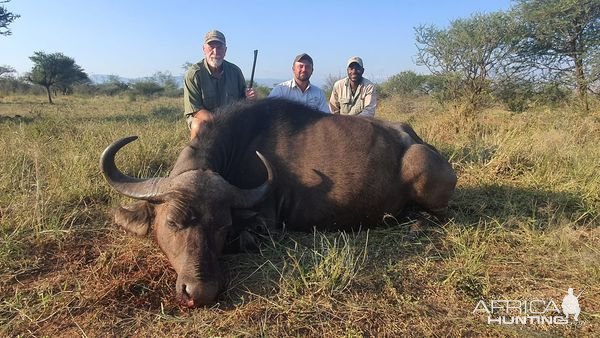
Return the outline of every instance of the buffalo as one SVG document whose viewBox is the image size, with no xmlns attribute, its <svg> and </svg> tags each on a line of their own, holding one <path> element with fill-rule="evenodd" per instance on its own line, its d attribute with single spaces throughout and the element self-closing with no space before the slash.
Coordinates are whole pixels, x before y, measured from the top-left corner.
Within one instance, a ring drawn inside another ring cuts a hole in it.
<svg viewBox="0 0 600 338">
<path fill-rule="evenodd" d="M 453 168 L 434 147 L 423 142 L 408 124 L 393 125 L 376 119 L 326 114 L 300 104 L 280 99 L 266 99 L 251 103 L 240 103 L 220 109 L 213 120 L 205 123 L 200 132 L 181 152 L 168 177 L 138 178 L 125 175 L 115 166 L 115 155 L 123 147 L 137 138 L 133 136 L 121 139 L 108 146 L 102 154 L 100 162 L 103 173 L 109 184 L 120 193 L 140 201 L 128 206 L 118 207 L 114 212 L 114 222 L 129 232 L 144 237 L 152 228 L 156 240 L 177 274 L 176 292 L 179 303 L 190 308 L 214 303 L 224 285 L 225 280 L 219 260 L 225 250 L 252 248 L 255 244 L 255 233 L 287 230 L 308 231 L 314 229 L 344 229 L 380 224 L 384 215 L 399 215 L 408 208 L 416 208 L 438 217 L 444 217 L 457 181 Z"/>
</svg>

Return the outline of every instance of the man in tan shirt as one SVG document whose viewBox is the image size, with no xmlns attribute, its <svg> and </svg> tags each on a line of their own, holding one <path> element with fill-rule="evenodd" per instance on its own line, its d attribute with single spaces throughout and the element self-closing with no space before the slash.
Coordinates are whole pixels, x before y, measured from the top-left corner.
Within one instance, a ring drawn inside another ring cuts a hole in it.
<svg viewBox="0 0 600 338">
<path fill-rule="evenodd" d="M 364 72 L 363 63 L 361 57 L 351 57 L 347 63 L 347 77 L 335 82 L 329 102 L 329 107 L 332 113 L 346 115 L 356 115 L 370 117 L 374 117 L 377 102 L 375 85 L 370 81 L 362 76 Z"/>
<path fill-rule="evenodd" d="M 227 49 L 225 37 L 220 31 L 214 30 L 206 33 L 203 48 L 205 58 L 190 67 L 185 74 L 184 83 L 184 110 L 191 133 L 191 139 L 195 138 L 203 122 L 212 119 L 216 108 L 244 99 L 252 100 L 256 99 L 255 91 L 251 88 L 246 88 L 245 80 L 240 68 L 234 64 L 224 60 Z"/>
</svg>

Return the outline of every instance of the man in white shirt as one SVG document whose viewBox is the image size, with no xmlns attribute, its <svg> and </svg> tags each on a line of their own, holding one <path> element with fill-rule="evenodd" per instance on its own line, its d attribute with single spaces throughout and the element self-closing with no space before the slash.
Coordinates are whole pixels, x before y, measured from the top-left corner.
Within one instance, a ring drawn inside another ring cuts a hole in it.
<svg viewBox="0 0 600 338">
<path fill-rule="evenodd" d="M 268 97 L 274 97 L 283 98 L 302 103 L 312 108 L 328 113 L 330 112 L 323 90 L 316 86 L 310 84 L 309 80 L 313 72 L 313 60 L 308 54 L 303 53 L 295 57 L 292 68 L 294 79 L 283 82 L 275 86 L 270 93 Z"/>
<path fill-rule="evenodd" d="M 356 115 L 370 117 L 374 117 L 377 101 L 375 85 L 370 81 L 362 76 L 364 71 L 362 58 L 356 56 L 349 59 L 347 63 L 347 77 L 338 81 L 334 84 L 331 96 L 329 102 L 329 106 L 332 113 L 346 115 Z"/>
</svg>

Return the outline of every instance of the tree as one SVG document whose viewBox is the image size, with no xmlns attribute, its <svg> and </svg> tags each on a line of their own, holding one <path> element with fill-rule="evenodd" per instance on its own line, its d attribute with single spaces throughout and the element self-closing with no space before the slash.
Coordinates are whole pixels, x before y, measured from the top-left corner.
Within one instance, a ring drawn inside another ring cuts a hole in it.
<svg viewBox="0 0 600 338">
<path fill-rule="evenodd" d="M 460 19 L 452 21 L 448 29 L 443 30 L 431 25 L 421 25 L 415 29 L 418 53 L 417 58 L 417 64 L 424 65 L 434 74 L 446 82 L 442 87 L 447 91 L 444 96 L 449 100 L 453 101 L 457 109 L 463 103 L 467 103 L 465 114 L 474 111 L 478 108 L 482 98 L 489 88 L 489 78 L 502 71 L 503 66 L 514 52 L 518 41 L 519 24 L 503 11 L 489 14 L 476 14 L 467 19 Z"/>
<path fill-rule="evenodd" d="M 133 92 L 133 94 L 139 94 L 146 97 L 150 97 L 164 91 L 164 87 L 163 87 L 155 81 L 151 79 L 143 79 L 134 82 L 130 84 L 130 88 Z"/>
<path fill-rule="evenodd" d="M 27 94 L 32 92 L 32 90 L 35 90 L 27 80 L 27 79 L 14 77 L 14 75 L 9 73 L 7 75 L 5 72 L 5 76 L 0 76 L 0 94 L 5 95 L 11 95 L 19 93 L 20 94 Z"/>
<path fill-rule="evenodd" d="M 339 72 L 338 75 L 329 74 L 325 79 L 325 83 L 322 89 L 327 92 L 328 90 L 330 93 L 333 89 L 335 83 L 341 79 L 342 79 L 346 76 L 342 76 Z"/>
<path fill-rule="evenodd" d="M 424 93 L 426 90 L 425 86 L 427 77 L 423 75 L 418 74 L 413 71 L 404 71 L 392 76 L 385 81 L 381 85 L 382 93 L 385 93 L 385 95 L 400 94 L 405 95 L 411 95 L 415 94 Z"/>
<path fill-rule="evenodd" d="M 589 69 L 589 85 L 588 89 L 592 94 L 600 95 L 600 51 L 590 56 Z"/>
<path fill-rule="evenodd" d="M 120 94 L 124 92 L 129 89 L 129 85 L 125 82 L 120 79 L 118 75 L 109 75 L 107 79 L 104 83 L 98 85 L 97 87 L 100 93 L 106 95 L 112 96 Z"/>
<path fill-rule="evenodd" d="M 61 53 L 56 53 L 48 54 L 41 52 L 36 52 L 30 58 L 34 64 L 33 68 L 27 77 L 32 83 L 40 85 L 46 88 L 49 103 L 52 104 L 51 87 L 55 87 L 65 93 L 73 84 L 78 83 L 89 82 L 89 78 L 80 66 L 75 63 L 74 59 L 66 56 Z"/>
<path fill-rule="evenodd" d="M 65 67 L 65 71 L 61 73 L 58 77 L 55 87 L 64 95 L 70 94 L 73 90 L 73 85 L 78 84 L 87 84 L 92 83 L 88 76 L 83 70 L 80 66 L 75 64 L 72 66 Z"/>
<path fill-rule="evenodd" d="M 4 6 L 0 6 L 0 35 L 4 35 L 7 36 L 12 34 L 11 30 L 8 27 L 14 20 L 20 17 L 20 15 L 9 12 Z M 0 1 L 0 4 L 7 3 L 11 1 L 9 0 L 5 0 L 7 1 Z"/>
<path fill-rule="evenodd" d="M 329 74 L 325 79 L 325 83 L 323 87 L 322 88 L 325 93 L 326 97 L 330 96 L 333 90 L 334 84 L 339 80 L 344 78 L 346 76 L 342 76 L 339 72 L 338 75 Z"/>
<path fill-rule="evenodd" d="M 594 69 L 593 64 L 600 50 L 600 4 L 598 0 L 518 0 L 515 10 L 526 28 L 526 35 L 523 41 L 523 55 L 535 69 L 546 71 L 559 77 L 571 75 L 574 80 L 580 102 L 585 110 L 588 110 L 587 94 L 590 82 L 597 80 L 598 71 Z"/>
<path fill-rule="evenodd" d="M 5 66 L 7 65 L 3 66 L 0 66 L 0 76 L 5 75 L 3 74 L 8 74 L 16 72 L 15 71 L 15 69 L 9 66 Z"/>
<path fill-rule="evenodd" d="M 181 66 L 184 72 L 185 73 L 194 63 L 187 61 L 183 63 L 182 66 Z"/>
<path fill-rule="evenodd" d="M 175 97 L 179 96 L 182 92 L 175 76 L 172 75 L 169 71 L 161 72 L 160 71 L 155 73 L 152 77 L 153 81 L 163 88 L 164 95 L 171 97 Z"/>
<path fill-rule="evenodd" d="M 520 79 L 504 78 L 502 79 L 497 79 L 493 85 L 493 96 L 500 102 L 510 111 L 519 113 L 528 108 L 529 102 L 534 94 L 534 87 L 533 83 Z"/>
</svg>

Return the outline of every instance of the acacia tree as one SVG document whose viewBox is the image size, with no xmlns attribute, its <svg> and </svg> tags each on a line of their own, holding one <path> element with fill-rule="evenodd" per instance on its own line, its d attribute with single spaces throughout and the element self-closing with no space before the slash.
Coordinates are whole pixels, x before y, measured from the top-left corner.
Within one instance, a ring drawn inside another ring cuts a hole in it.
<svg viewBox="0 0 600 338">
<path fill-rule="evenodd" d="M 567 76 L 574 80 L 580 102 L 585 110 L 588 110 L 587 94 L 590 81 L 596 81 L 593 64 L 600 50 L 600 4 L 598 0 L 518 0 L 515 10 L 526 28 L 526 35 L 523 41 L 523 57 L 537 70 L 547 71 L 551 75 L 563 78 Z"/>
<path fill-rule="evenodd" d="M 75 60 L 60 53 L 55 53 L 49 54 L 39 51 L 29 58 L 34 64 L 33 68 L 26 78 L 33 83 L 40 85 L 46 88 L 49 103 L 52 104 L 51 87 L 55 87 L 64 93 L 74 84 L 78 83 L 89 82 L 88 76 L 79 65 L 75 64 Z"/>
<path fill-rule="evenodd" d="M 0 66 L 0 76 L 4 75 L 5 74 L 9 74 L 15 72 L 15 69 L 9 66 L 5 65 L 6 66 Z"/>
<path fill-rule="evenodd" d="M 64 71 L 59 75 L 55 87 L 64 95 L 66 95 L 73 92 L 73 85 L 78 84 L 83 84 L 92 83 L 88 76 L 79 65 L 74 64 L 70 67 L 67 63 L 65 68 L 64 66 Z"/>
<path fill-rule="evenodd" d="M 488 14 L 476 14 L 467 19 L 458 19 L 451 22 L 449 29 L 440 29 L 432 25 L 422 25 L 415 28 L 418 53 L 416 61 L 418 65 L 425 65 L 431 73 L 444 80 L 443 89 L 443 100 L 453 102 L 456 109 L 463 103 L 467 104 L 462 112 L 467 113 L 476 111 L 484 94 L 488 91 L 490 78 L 504 69 L 504 65 L 515 51 L 518 41 L 519 24 L 510 16 L 502 11 Z"/>
<path fill-rule="evenodd" d="M 4 35 L 7 36 L 12 34 L 11 30 L 8 27 L 14 20 L 20 17 L 20 15 L 9 12 L 4 6 L 0 6 L 0 35 Z M 7 3 L 11 1 L 9 0 L 5 0 L 7 1 L 0 1 L 0 4 Z"/>
<path fill-rule="evenodd" d="M 427 90 L 425 87 L 427 79 L 427 76 L 415 73 L 414 71 L 404 71 L 390 77 L 384 82 L 381 85 L 382 93 L 389 94 L 397 94 L 408 95 L 421 94 L 426 92 Z"/>
<path fill-rule="evenodd" d="M 589 69 L 589 81 L 590 85 L 589 85 L 588 89 L 592 94 L 600 95 L 600 50 L 593 55 L 592 54 L 590 58 Z"/>
</svg>

